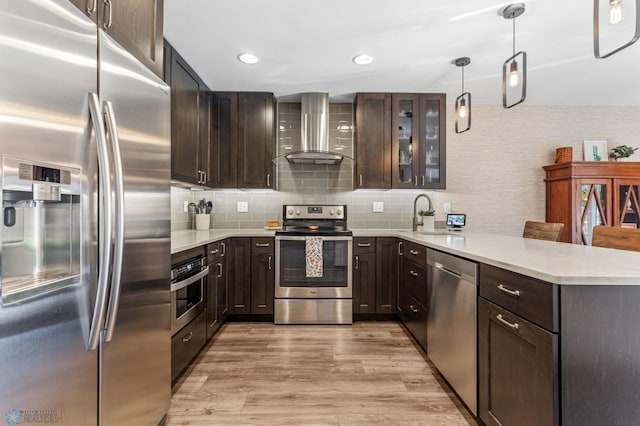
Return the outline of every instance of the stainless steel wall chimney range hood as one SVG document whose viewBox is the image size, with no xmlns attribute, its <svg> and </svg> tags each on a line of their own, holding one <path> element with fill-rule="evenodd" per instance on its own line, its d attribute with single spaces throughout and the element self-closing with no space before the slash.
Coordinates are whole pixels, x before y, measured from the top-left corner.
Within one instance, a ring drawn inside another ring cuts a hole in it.
<svg viewBox="0 0 640 426">
<path fill-rule="evenodd" d="M 302 150 L 284 155 L 288 162 L 295 164 L 310 164 L 339 165 L 343 159 L 343 155 L 329 151 L 329 95 L 326 93 L 303 93 L 301 96 L 301 149 Z"/>
</svg>

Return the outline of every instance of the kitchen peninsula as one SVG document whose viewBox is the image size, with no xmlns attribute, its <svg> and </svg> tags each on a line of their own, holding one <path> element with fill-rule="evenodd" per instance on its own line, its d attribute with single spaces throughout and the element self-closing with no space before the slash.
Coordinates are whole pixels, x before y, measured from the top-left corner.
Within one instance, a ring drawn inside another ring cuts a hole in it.
<svg viewBox="0 0 640 426">
<path fill-rule="evenodd" d="M 478 414 L 486 424 L 497 424 L 495 419 L 502 419 L 504 424 L 513 424 L 514 419 L 532 416 L 549 424 L 628 424 L 640 417 L 640 403 L 636 390 L 640 377 L 640 336 L 633 330 L 640 320 L 640 265 L 638 253 L 492 234 L 455 232 L 438 235 L 426 235 L 405 230 L 354 230 L 354 237 L 392 237 L 476 262 L 479 270 L 478 311 L 478 367 L 479 401 Z M 172 233 L 172 253 L 228 238 L 252 236 L 261 237 L 274 235 L 272 230 L 211 230 L 207 231 L 180 231 Z M 520 401 L 536 401 L 525 408 L 515 408 Z"/>
</svg>

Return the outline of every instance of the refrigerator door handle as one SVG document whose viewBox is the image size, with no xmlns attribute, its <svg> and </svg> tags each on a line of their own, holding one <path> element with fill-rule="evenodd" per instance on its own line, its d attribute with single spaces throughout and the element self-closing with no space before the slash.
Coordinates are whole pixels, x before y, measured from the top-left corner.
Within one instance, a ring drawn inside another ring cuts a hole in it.
<svg viewBox="0 0 640 426">
<path fill-rule="evenodd" d="M 124 231 L 125 227 L 124 220 L 124 182 L 117 126 L 112 103 L 108 101 L 104 101 L 104 113 L 110 138 L 113 162 L 113 168 L 115 180 L 114 186 L 115 196 L 115 202 L 112 207 L 115 220 L 114 250 L 113 254 L 111 290 L 107 314 L 104 340 L 107 342 L 111 341 L 113 337 L 118 310 L 121 290 L 121 282 L 124 242 Z"/>
<path fill-rule="evenodd" d="M 99 266 L 95 306 L 91 322 L 87 344 L 87 350 L 92 351 L 97 349 L 100 339 L 100 335 L 103 327 L 107 305 L 108 286 L 111 252 L 112 218 L 111 182 L 109 176 L 110 162 L 106 139 L 106 133 L 97 94 L 90 92 L 88 97 L 90 114 L 94 128 L 98 160 L 100 197 L 99 201 L 102 205 L 102 210 L 104 217 L 99 226 L 99 235 L 98 260 Z"/>
</svg>

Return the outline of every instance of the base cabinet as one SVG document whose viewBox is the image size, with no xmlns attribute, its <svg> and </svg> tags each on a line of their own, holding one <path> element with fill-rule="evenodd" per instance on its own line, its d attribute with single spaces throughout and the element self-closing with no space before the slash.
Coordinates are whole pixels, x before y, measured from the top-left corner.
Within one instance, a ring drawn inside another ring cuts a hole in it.
<svg viewBox="0 0 640 426">
<path fill-rule="evenodd" d="M 224 262 L 225 262 L 226 242 L 215 242 L 207 245 L 207 253 L 209 269 L 209 273 L 207 278 L 206 299 L 206 307 L 205 311 L 207 332 L 207 339 L 210 339 L 220 327 L 226 314 L 228 304 L 227 297 L 227 286 Z"/>
<path fill-rule="evenodd" d="M 478 349 L 480 357 L 479 367 L 480 387 L 480 418 L 488 425 L 557 425 L 559 420 L 555 404 L 556 399 L 555 385 L 557 377 L 556 365 L 558 336 L 480 297 L 479 302 L 479 342 Z"/>
<path fill-rule="evenodd" d="M 206 341 L 206 321 L 204 312 L 200 314 L 171 338 L 171 378 L 173 382 L 183 370 L 188 366 L 191 361 L 204 345 Z"/>
<path fill-rule="evenodd" d="M 244 315 L 264 314 L 273 315 L 275 272 L 274 239 L 270 237 L 264 238 L 232 238 L 229 247 L 229 259 L 228 278 L 229 292 L 232 302 L 230 308 L 230 313 Z"/>
<path fill-rule="evenodd" d="M 399 289 L 399 316 L 407 328 L 425 351 L 427 351 L 427 322 L 428 312 L 427 307 L 429 306 L 428 293 L 429 284 L 427 266 L 422 266 L 405 258 L 401 262 L 401 267 Z"/>
<path fill-rule="evenodd" d="M 390 237 L 354 237 L 353 276 L 352 280 L 353 286 L 353 314 L 390 314 L 395 312 L 398 276 L 398 266 L 396 247 L 396 238 Z"/>
</svg>

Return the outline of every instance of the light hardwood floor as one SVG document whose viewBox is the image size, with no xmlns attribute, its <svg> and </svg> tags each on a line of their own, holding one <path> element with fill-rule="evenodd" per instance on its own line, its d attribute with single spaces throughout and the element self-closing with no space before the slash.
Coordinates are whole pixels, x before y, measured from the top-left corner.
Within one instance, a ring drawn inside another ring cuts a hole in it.
<svg viewBox="0 0 640 426">
<path fill-rule="evenodd" d="M 347 425 L 476 425 L 474 420 L 399 323 L 391 322 L 357 322 L 351 326 L 286 326 L 267 323 L 226 323 L 173 387 L 173 395 L 166 425 Z"/>
</svg>

